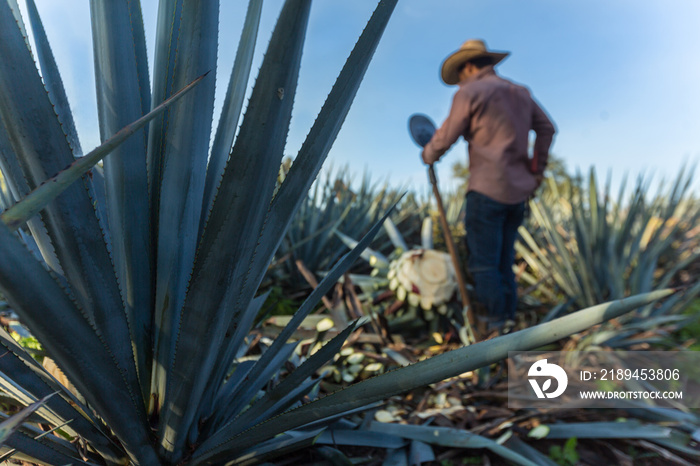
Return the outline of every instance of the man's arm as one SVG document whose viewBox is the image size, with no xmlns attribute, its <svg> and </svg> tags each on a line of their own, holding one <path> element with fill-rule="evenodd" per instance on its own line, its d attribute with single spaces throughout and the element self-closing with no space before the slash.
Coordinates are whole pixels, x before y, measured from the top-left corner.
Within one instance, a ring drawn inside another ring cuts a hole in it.
<svg viewBox="0 0 700 466">
<path fill-rule="evenodd" d="M 549 150 L 552 143 L 553 137 L 556 131 L 555 127 L 546 114 L 537 103 L 533 99 L 532 124 L 532 128 L 536 134 L 536 138 L 534 144 L 532 173 L 536 175 L 542 176 L 545 170 L 548 160 Z"/>
<path fill-rule="evenodd" d="M 424 148 L 422 152 L 422 157 L 424 162 L 429 165 L 435 162 L 458 140 L 459 136 L 463 134 L 467 131 L 469 124 L 470 104 L 468 99 L 464 92 L 458 91 L 454 96 L 449 116 L 437 130 L 429 142 Z"/>
</svg>

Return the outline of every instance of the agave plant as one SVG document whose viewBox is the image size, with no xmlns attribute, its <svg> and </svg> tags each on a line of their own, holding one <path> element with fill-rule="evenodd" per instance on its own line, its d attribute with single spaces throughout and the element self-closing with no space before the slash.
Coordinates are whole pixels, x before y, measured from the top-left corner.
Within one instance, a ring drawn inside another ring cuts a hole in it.
<svg viewBox="0 0 700 466">
<path fill-rule="evenodd" d="M 565 196 L 548 198 L 540 202 L 531 202 L 532 218 L 537 229 L 532 232 L 520 227 L 521 240 L 516 245 L 516 249 L 528 267 L 527 272 L 531 274 L 530 282 L 542 287 L 552 296 L 558 292 L 579 305 L 585 306 L 668 286 L 681 270 L 700 258 L 700 249 L 694 239 L 694 230 L 700 218 L 700 206 L 688 196 L 693 170 L 682 171 L 667 192 L 662 184 L 656 197 L 649 196 L 649 180 L 639 178 L 629 200 L 625 201 L 625 183 L 623 182 L 616 201 L 612 200 L 609 177 L 601 196 L 594 169 L 590 171 L 587 187 L 575 179 Z M 636 324 L 624 330 L 633 333 L 653 328 L 661 323 L 682 319 L 677 316 L 700 292 L 700 285 L 696 285 L 681 297 L 669 301 L 659 308 L 646 307 L 640 311 Z M 603 332 L 606 340 L 622 334 Z"/>
<path fill-rule="evenodd" d="M 46 464 L 214 464 L 260 460 L 311 444 L 326 422 L 397 393 L 506 357 L 507 349 L 522 350 L 543 344 L 672 293 L 662 291 L 588 310 L 561 323 L 489 343 L 481 357 L 475 348 L 381 376 L 287 412 L 314 389 L 313 374 L 337 352 L 356 324 L 347 328 L 277 384 L 276 375 L 297 346 L 288 338 L 381 227 L 378 223 L 353 251 L 343 256 L 257 361 L 237 360 L 247 347 L 246 337 L 265 297 L 255 295 L 264 273 L 337 134 L 397 0 L 381 0 L 332 89 L 282 186 L 275 188 L 290 119 L 311 1 L 288 0 L 282 9 L 234 143 L 261 7 L 260 0 L 251 0 L 219 127 L 209 151 L 214 94 L 214 74 L 204 75 L 216 67 L 217 2 L 161 1 L 159 8 L 153 84 L 151 90 L 139 2 L 91 2 L 98 108 L 103 145 L 75 160 L 82 152 L 58 72 L 33 1 L 27 4 L 42 76 L 38 74 L 15 0 L 1 0 L 0 11 L 0 158 L 12 205 L 0 216 L 0 291 L 76 389 L 77 396 L 61 385 L 9 337 L 0 334 L 2 390 L 26 404 L 58 392 L 34 413 L 61 432 L 61 437 L 33 435 L 31 426 L 24 425 L 5 442 Z M 104 174 L 91 168 L 104 157 Z M 36 245 L 40 260 L 28 249 Z"/>
<path fill-rule="evenodd" d="M 27 252 L 5 226 L 3 265 L 2 291 L 80 392 L 121 441 L 120 450 L 106 447 L 99 453 L 112 461 L 127 455 L 138 463 L 176 462 L 189 455 L 192 446 L 203 442 L 199 431 L 215 429 L 201 424 L 202 419 L 213 419 L 219 405 L 237 398 L 243 409 L 274 370 L 266 359 L 282 355 L 283 340 L 260 361 L 254 383 L 221 392 L 220 386 L 257 310 L 256 289 L 292 215 L 319 169 L 342 123 L 395 3 L 382 2 L 339 77 L 286 182 L 272 199 L 290 118 L 311 2 L 287 1 L 274 32 L 235 145 L 233 141 L 246 89 L 262 4 L 255 0 L 250 4 L 220 123 L 209 152 L 214 100 L 214 76 L 209 75 L 174 109 L 165 110 L 146 127 L 130 128 L 136 134 L 115 149 L 111 137 L 196 78 L 216 68 L 218 3 L 167 1 L 160 2 L 152 92 L 150 87 L 143 26 L 139 2 L 91 2 L 91 12 L 99 120 L 102 138 L 113 152 L 104 162 L 104 197 L 100 197 L 99 176 L 84 177 L 57 197 L 33 196 L 49 204 L 39 215 L 29 219 L 29 198 L 4 213 L 3 222 L 16 228 L 25 219 L 45 264 L 22 258 Z M 82 151 L 58 72 L 33 1 L 27 2 L 43 81 L 36 69 L 16 3 L 4 0 L 1 5 L 3 63 L 0 146 L 3 175 L 16 202 L 58 172 L 56 186 L 77 172 L 77 166 L 62 172 Z M 94 151 L 79 161 L 96 163 Z M 149 422 L 157 429 L 156 441 L 151 441 Z"/>
<path fill-rule="evenodd" d="M 282 265 L 271 274 L 277 284 L 287 284 L 286 289 L 298 289 L 302 286 L 292 278 L 299 276 L 295 263 L 299 260 L 310 272 L 317 273 L 327 271 L 344 252 L 341 241 L 334 233 L 341 231 L 353 237 L 360 238 L 370 229 L 392 205 L 397 205 L 392 214 L 392 218 L 398 223 L 412 223 L 420 208 L 412 199 L 402 199 L 402 190 L 389 187 L 388 183 L 380 185 L 372 180 L 369 174 L 365 173 L 356 189 L 351 188 L 352 177 L 347 166 L 336 171 L 330 169 L 324 178 L 320 178 L 315 182 L 295 216 L 278 251 L 278 261 Z M 388 242 L 381 229 L 375 242 L 382 243 Z"/>
</svg>

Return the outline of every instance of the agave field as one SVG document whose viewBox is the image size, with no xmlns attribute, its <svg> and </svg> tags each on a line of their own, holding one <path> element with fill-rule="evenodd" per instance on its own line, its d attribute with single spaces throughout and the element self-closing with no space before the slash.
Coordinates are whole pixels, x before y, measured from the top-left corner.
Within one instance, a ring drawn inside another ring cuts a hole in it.
<svg viewBox="0 0 700 466">
<path fill-rule="evenodd" d="M 51 49 L 33 0 L 27 0 L 28 17 L 22 18 L 16 0 L 0 1 L 0 403 L 0 460 L 10 464 L 85 465 L 352 464 L 698 464 L 700 419 L 694 411 L 639 405 L 613 410 L 517 410 L 507 408 L 507 352 L 537 349 L 699 349 L 700 202 L 690 190 L 693 168 L 651 195 L 647 179 L 613 197 L 609 183 L 601 189 L 593 170 L 587 180 L 560 173 L 530 205 L 531 214 L 521 232 L 514 268 L 520 282 L 519 323 L 512 333 L 474 343 L 432 202 L 404 187 L 356 177 L 349 167 L 318 176 L 398 1 L 380 0 L 357 40 L 297 154 L 290 161 L 283 158 L 311 6 L 310 0 L 286 0 L 269 42 L 257 78 L 249 79 L 261 13 L 261 0 L 250 0 L 229 83 L 215 83 L 219 10 L 214 2 L 160 1 L 155 54 L 147 60 L 140 2 L 90 2 L 101 145 L 85 154 Z M 459 243 L 463 236 L 464 195 L 446 193 L 448 223 Z M 216 85 L 227 90 L 222 113 L 214 126 L 214 94 Z"/>
</svg>

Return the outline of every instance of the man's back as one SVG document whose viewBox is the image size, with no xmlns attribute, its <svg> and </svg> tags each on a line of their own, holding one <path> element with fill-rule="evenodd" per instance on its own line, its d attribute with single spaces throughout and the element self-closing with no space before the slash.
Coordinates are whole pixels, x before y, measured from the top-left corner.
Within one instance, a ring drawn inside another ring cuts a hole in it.
<svg viewBox="0 0 700 466">
<path fill-rule="evenodd" d="M 470 172 L 469 190 L 479 192 L 500 202 L 511 204 L 525 201 L 537 186 L 536 176 L 541 170 L 532 170 L 532 163 L 528 156 L 528 134 L 532 128 L 537 134 L 535 149 L 538 165 L 543 170 L 546 163 L 547 151 L 554 133 L 554 127 L 545 114 L 531 97 L 527 89 L 498 76 L 490 65 L 472 77 L 460 83 L 460 87 L 454 97 L 450 115 L 426 148 L 426 153 L 440 156 L 462 135 L 469 144 Z"/>
<path fill-rule="evenodd" d="M 538 132 L 538 139 L 545 136 L 549 129 L 549 142 L 555 130 L 538 105 L 534 102 L 526 88 L 497 76 L 492 67 L 488 67 L 472 81 L 465 83 L 458 92 L 467 94 L 463 97 L 470 100 L 471 123 L 465 138 L 469 143 L 470 167 L 470 189 L 486 195 L 500 202 L 511 204 L 523 201 L 533 192 L 537 185 L 528 154 L 528 135 L 531 128 Z"/>
</svg>

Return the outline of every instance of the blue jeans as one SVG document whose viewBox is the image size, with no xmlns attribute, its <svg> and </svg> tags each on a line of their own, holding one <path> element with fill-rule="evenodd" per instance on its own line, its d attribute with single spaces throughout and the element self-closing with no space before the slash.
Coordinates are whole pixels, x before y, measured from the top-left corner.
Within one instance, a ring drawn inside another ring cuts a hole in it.
<svg viewBox="0 0 700 466">
<path fill-rule="evenodd" d="M 514 245 L 518 228 L 524 220 L 525 202 L 511 205 L 498 202 L 480 193 L 470 191 L 467 195 L 467 202 L 465 222 L 468 253 L 468 270 L 474 280 L 474 298 L 485 308 L 486 314 L 478 317 L 485 320 L 489 328 L 499 328 L 509 319 L 514 319 L 517 302 L 517 286 L 512 268 L 515 256 Z"/>
</svg>

